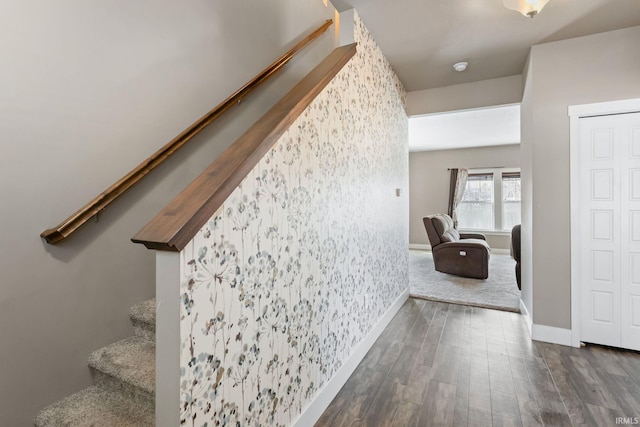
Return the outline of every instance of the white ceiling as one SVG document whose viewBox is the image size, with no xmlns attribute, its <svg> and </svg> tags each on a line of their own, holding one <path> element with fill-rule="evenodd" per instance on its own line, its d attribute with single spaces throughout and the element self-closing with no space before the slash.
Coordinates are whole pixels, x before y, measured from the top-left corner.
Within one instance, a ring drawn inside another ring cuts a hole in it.
<svg viewBox="0 0 640 427">
<path fill-rule="evenodd" d="M 505 8 L 500 0 L 332 0 L 332 4 L 340 11 L 355 8 L 408 91 L 419 90 L 521 74 L 531 45 L 640 25 L 640 0 L 550 0 L 540 14 L 532 19 L 526 18 L 517 12 Z M 456 74 L 451 65 L 460 61 L 469 61 L 469 66 L 466 72 Z"/>
<path fill-rule="evenodd" d="M 531 47 L 537 44 L 640 25 L 640 0 L 551 0 L 537 16 L 531 19 L 504 7 L 502 0 L 333 0 L 332 4 L 340 11 L 355 8 L 407 90 L 414 91 L 521 74 Z M 478 110 L 410 118 L 409 125 L 410 151 L 416 151 L 518 143 L 520 139 L 519 106 L 506 108 Z M 460 61 L 470 62 L 467 70 L 461 73 L 455 72 L 452 65 Z"/>
<path fill-rule="evenodd" d="M 409 117 L 409 151 L 423 151 L 486 146 L 514 144 L 520 143 L 520 105 L 509 105 L 494 107 Z"/>
</svg>

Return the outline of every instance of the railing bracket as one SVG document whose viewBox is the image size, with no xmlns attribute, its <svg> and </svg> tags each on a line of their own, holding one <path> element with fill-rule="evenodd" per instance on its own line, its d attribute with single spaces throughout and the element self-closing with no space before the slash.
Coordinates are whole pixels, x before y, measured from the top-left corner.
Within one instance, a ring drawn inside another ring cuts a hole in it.
<svg viewBox="0 0 640 427">
<path fill-rule="evenodd" d="M 298 42 L 288 51 L 239 89 L 191 125 L 180 134 L 170 141 L 114 184 L 92 200 L 79 210 L 54 228 L 43 231 L 40 236 L 50 244 L 55 244 L 68 237 L 93 218 L 95 222 L 99 222 L 99 216 L 108 205 L 112 203 L 155 168 L 162 163 L 206 127 L 235 104 L 240 104 L 243 98 L 283 67 L 299 51 L 323 33 L 332 25 L 333 21 L 328 19 L 314 31 Z M 92 213 L 98 208 L 97 214 Z"/>
<path fill-rule="evenodd" d="M 98 223 L 100 219 L 100 215 L 103 213 L 104 213 L 106 208 L 101 208 L 94 216 L 94 222 Z"/>
</svg>

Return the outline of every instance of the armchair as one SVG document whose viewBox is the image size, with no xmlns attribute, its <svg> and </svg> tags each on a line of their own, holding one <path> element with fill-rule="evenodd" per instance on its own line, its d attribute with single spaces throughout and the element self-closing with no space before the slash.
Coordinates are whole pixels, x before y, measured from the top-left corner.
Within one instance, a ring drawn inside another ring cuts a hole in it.
<svg viewBox="0 0 640 427">
<path fill-rule="evenodd" d="M 516 262 L 515 268 L 516 282 L 519 290 L 521 287 L 521 229 L 521 225 L 519 224 L 512 227 L 511 242 L 511 253 L 513 258 Z"/>
<path fill-rule="evenodd" d="M 459 233 L 450 216 L 443 214 L 436 214 L 422 218 L 432 249 L 433 257 L 436 270 L 441 272 L 469 278 L 486 279 L 488 275 L 488 266 L 490 255 L 490 248 L 484 235 L 479 233 Z"/>
</svg>

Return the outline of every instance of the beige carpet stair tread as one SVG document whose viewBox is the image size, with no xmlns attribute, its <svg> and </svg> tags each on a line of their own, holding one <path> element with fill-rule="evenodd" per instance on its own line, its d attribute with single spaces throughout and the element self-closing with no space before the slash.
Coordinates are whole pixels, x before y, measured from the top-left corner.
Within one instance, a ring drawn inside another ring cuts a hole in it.
<svg viewBox="0 0 640 427">
<path fill-rule="evenodd" d="M 146 301 L 135 305 L 130 309 L 130 317 L 133 321 L 137 321 L 151 325 L 155 327 L 156 315 L 156 302 L 155 298 Z"/>
<path fill-rule="evenodd" d="M 155 395 L 155 343 L 151 341 L 135 336 L 117 342 L 93 352 L 89 358 L 89 366 L 94 369 L 125 383 L 138 388 L 152 395 Z"/>
<path fill-rule="evenodd" d="M 156 309 L 156 301 L 154 297 L 153 299 L 134 305 L 130 310 L 129 316 L 134 327 L 135 335 L 144 338 L 154 341 L 155 337 Z"/>
<path fill-rule="evenodd" d="M 37 427 L 57 427 L 61 426 L 80 427 L 142 427 L 155 425 L 155 298 L 136 305 L 130 309 L 130 318 L 134 327 L 135 335 L 94 351 L 89 357 L 88 363 L 93 375 L 94 385 L 44 408 L 34 421 Z"/>
<path fill-rule="evenodd" d="M 35 421 L 35 425 L 39 427 L 57 427 L 61 426 L 86 427 L 94 426 L 98 427 L 141 427 L 154 425 L 154 408 L 147 406 L 136 406 L 122 401 L 121 397 L 116 394 L 103 390 L 94 385 L 47 407 L 41 411 Z"/>
</svg>

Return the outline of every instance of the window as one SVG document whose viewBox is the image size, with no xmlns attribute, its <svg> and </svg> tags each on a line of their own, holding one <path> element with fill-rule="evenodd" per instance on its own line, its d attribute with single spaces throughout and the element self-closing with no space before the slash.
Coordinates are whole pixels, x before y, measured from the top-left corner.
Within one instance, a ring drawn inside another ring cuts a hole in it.
<svg viewBox="0 0 640 427">
<path fill-rule="evenodd" d="M 470 170 L 462 200 L 457 208 L 458 228 L 467 229 L 493 231 L 510 231 L 513 226 L 521 222 L 521 189 L 520 172 L 516 169 L 484 169 L 480 170 Z"/>
<path fill-rule="evenodd" d="M 502 178 L 502 230 L 511 230 L 513 226 L 521 223 L 521 187 L 520 172 L 506 172 L 501 174 Z"/>
<path fill-rule="evenodd" d="M 493 207 L 494 195 L 494 191 L 493 174 L 473 174 L 469 173 L 463 198 L 458 207 L 457 213 L 459 224 L 459 228 L 482 229 L 493 229 L 494 219 L 494 211 Z"/>
</svg>

